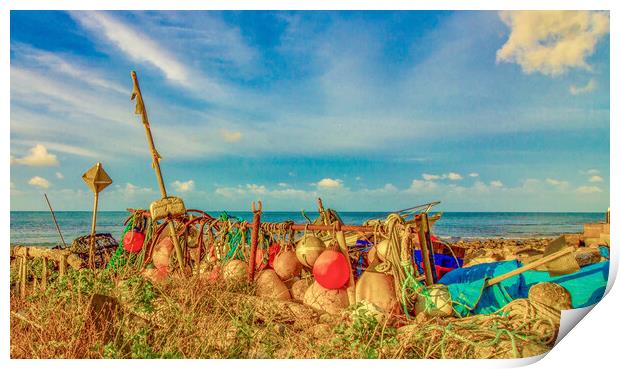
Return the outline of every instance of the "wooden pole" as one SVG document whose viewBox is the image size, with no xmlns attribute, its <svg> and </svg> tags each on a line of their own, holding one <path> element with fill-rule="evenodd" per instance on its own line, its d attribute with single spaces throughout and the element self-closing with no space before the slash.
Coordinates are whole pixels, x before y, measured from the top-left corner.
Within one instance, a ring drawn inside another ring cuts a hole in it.
<svg viewBox="0 0 620 369">
<path fill-rule="evenodd" d="M 355 286 L 353 272 L 350 266 L 350 260 L 345 238 L 344 233 L 341 228 L 341 224 L 336 222 L 336 230 L 335 234 L 337 242 L 341 251 L 345 257 L 347 261 L 347 265 L 349 266 L 349 280 L 347 286 L 347 293 L 349 304 L 350 305 L 356 304 L 355 295 Z"/>
<path fill-rule="evenodd" d="M 28 256 L 27 251 L 22 258 L 22 265 L 20 279 L 20 293 L 21 297 L 25 297 L 26 293 L 27 276 L 28 262 Z"/>
<path fill-rule="evenodd" d="M 152 165 L 155 171 L 160 191 L 162 198 L 166 198 L 167 194 L 161 170 L 159 161 L 161 157 L 156 150 L 145 105 L 142 96 L 136 72 L 132 70 L 131 75 L 133 82 L 133 88 L 132 99 L 137 98 L 136 113 L 141 114 L 142 121 L 153 160 Z M 169 232 L 172 239 L 176 255 L 180 267 L 183 272 L 184 266 L 184 260 L 180 244 L 176 232 L 176 228 L 173 221 L 171 220 L 168 225 Z"/>
<path fill-rule="evenodd" d="M 574 247 L 568 247 L 530 263 L 497 277 L 488 280 L 485 286 L 491 286 L 499 283 L 507 279 L 520 274 L 526 271 L 536 268 L 561 257 L 569 254 L 575 251 Z"/>
<path fill-rule="evenodd" d="M 436 283 L 437 279 L 434 258 L 434 252 L 429 230 L 428 217 L 426 213 L 421 213 L 417 219 L 418 227 L 418 235 L 420 243 L 424 266 L 424 270 L 426 285 L 429 286 Z"/>
<path fill-rule="evenodd" d="M 63 244 L 64 248 L 67 248 L 66 242 L 65 241 L 58 224 L 53 210 L 49 200 L 46 194 L 44 194 L 44 196 L 49 208 L 55 225 L 60 237 Z"/>
<path fill-rule="evenodd" d="M 94 204 L 92 217 L 91 234 L 89 250 L 89 266 L 92 270 L 94 267 L 94 259 L 96 235 L 96 224 L 98 205 L 98 197 L 99 193 L 95 191 L 94 196 Z"/>
<path fill-rule="evenodd" d="M 42 274 L 41 287 L 44 291 L 45 290 L 47 286 L 48 270 L 48 258 L 44 257 L 45 258 L 42 258 L 43 265 L 42 266 Z"/>
<path fill-rule="evenodd" d="M 61 255 L 59 263 L 59 276 L 62 277 L 65 275 L 66 271 L 67 262 L 67 258 L 65 255 Z"/>
<path fill-rule="evenodd" d="M 255 270 L 256 264 L 256 256 L 260 226 L 260 221 L 262 210 L 262 204 L 260 200 L 258 202 L 258 209 L 253 201 L 252 203 L 253 220 L 252 225 L 253 225 L 251 235 L 250 255 L 248 269 L 248 278 L 251 283 L 254 279 Z"/>
</svg>

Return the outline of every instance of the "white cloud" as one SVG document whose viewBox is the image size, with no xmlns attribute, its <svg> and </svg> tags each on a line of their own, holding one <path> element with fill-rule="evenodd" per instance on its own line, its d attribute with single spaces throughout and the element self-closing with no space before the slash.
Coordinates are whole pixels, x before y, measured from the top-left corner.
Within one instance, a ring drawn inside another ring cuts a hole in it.
<svg viewBox="0 0 620 369">
<path fill-rule="evenodd" d="M 116 46 L 128 56 L 135 61 L 144 62 L 148 63 L 162 71 L 169 80 L 186 85 L 189 83 L 190 73 L 187 68 L 170 53 L 147 35 L 103 12 L 87 11 L 79 11 L 75 12 L 71 12 L 71 16 L 81 25 L 95 34 L 104 37 L 109 42 Z"/>
<path fill-rule="evenodd" d="M 592 175 L 599 174 L 600 172 L 599 170 L 595 169 L 590 169 L 585 173 Z"/>
<path fill-rule="evenodd" d="M 429 181 L 440 179 L 443 177 L 439 175 L 423 173 L 422 176 L 424 180 Z"/>
<path fill-rule="evenodd" d="M 603 180 L 604 179 L 600 176 L 598 175 L 594 175 L 589 178 L 589 182 L 602 182 Z"/>
<path fill-rule="evenodd" d="M 464 178 L 458 173 L 454 172 L 450 172 L 446 174 L 437 175 L 439 174 L 432 174 L 424 173 L 422 174 L 422 178 L 427 181 L 430 181 L 442 179 L 447 179 L 455 181 L 457 180 L 461 180 Z"/>
<path fill-rule="evenodd" d="M 571 85 L 569 89 L 570 93 L 573 95 L 578 95 L 591 92 L 595 90 L 597 86 L 595 81 L 594 79 L 590 79 L 587 84 L 583 86 Z"/>
<path fill-rule="evenodd" d="M 223 138 L 226 142 L 233 143 L 239 142 L 242 138 L 242 133 L 239 131 L 231 131 L 227 129 L 221 129 L 220 132 Z"/>
<path fill-rule="evenodd" d="M 194 188 L 194 184 L 195 186 L 194 180 L 190 180 L 183 182 L 177 180 L 173 182 L 172 181 L 172 185 L 177 192 L 185 192 L 192 191 Z"/>
<path fill-rule="evenodd" d="M 30 179 L 28 183 L 32 186 L 37 187 L 42 189 L 46 189 L 50 187 L 51 183 L 49 181 L 44 178 L 39 176 L 35 176 Z"/>
<path fill-rule="evenodd" d="M 472 177 L 479 177 L 479 173 L 475 172 L 471 172 L 473 173 L 469 173 L 469 176 Z"/>
<path fill-rule="evenodd" d="M 451 172 L 447 174 L 447 178 L 454 181 L 457 180 L 462 180 L 463 178 L 460 174 L 453 172 Z"/>
<path fill-rule="evenodd" d="M 576 189 L 577 192 L 583 194 L 588 194 L 599 193 L 603 191 L 599 188 L 600 187 L 595 186 L 582 186 Z"/>
<path fill-rule="evenodd" d="M 569 182 L 551 178 L 547 178 L 546 180 L 545 178 L 545 182 L 560 189 L 568 189 L 570 186 Z"/>
<path fill-rule="evenodd" d="M 343 185 L 343 181 L 339 179 L 325 178 L 323 179 L 322 179 L 317 183 L 317 187 L 322 188 L 339 188 Z"/>
<path fill-rule="evenodd" d="M 56 172 L 55 175 L 58 179 L 64 179 L 64 175 L 60 172 Z"/>
<path fill-rule="evenodd" d="M 40 144 L 37 144 L 29 150 L 29 154 L 21 158 L 13 158 L 11 161 L 16 164 L 31 166 L 53 166 L 59 164 L 56 155 L 52 154 L 48 152 L 46 147 Z"/>
<path fill-rule="evenodd" d="M 432 191 L 438 188 L 439 186 L 437 183 L 431 180 L 424 180 L 414 179 L 411 184 L 409 188 L 405 191 L 415 193 Z"/>
<path fill-rule="evenodd" d="M 493 180 L 495 181 L 491 181 L 490 184 L 491 186 L 496 188 L 500 188 L 504 186 L 502 182 L 498 180 Z"/>
<path fill-rule="evenodd" d="M 552 76 L 561 75 L 571 68 L 591 70 L 585 59 L 593 53 L 599 39 L 609 33 L 609 13 L 596 11 L 501 11 L 500 18 L 509 27 L 511 32 L 508 40 L 497 52 L 496 58 L 498 62 L 511 62 L 519 64 L 526 74 L 537 72 Z"/>
</svg>

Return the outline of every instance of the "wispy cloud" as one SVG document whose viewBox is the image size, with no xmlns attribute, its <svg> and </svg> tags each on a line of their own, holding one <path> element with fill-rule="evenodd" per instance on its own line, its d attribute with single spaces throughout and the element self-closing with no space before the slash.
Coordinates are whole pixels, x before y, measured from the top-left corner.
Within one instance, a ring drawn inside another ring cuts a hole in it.
<svg viewBox="0 0 620 369">
<path fill-rule="evenodd" d="M 152 39 L 146 34 L 104 12 L 79 11 L 75 11 L 70 13 L 73 18 L 85 28 L 94 34 L 102 37 L 107 41 L 115 46 L 128 56 L 135 61 L 144 62 L 148 63 L 162 71 L 168 79 L 187 86 L 192 75 L 189 70 L 169 52 L 159 45 L 156 41 Z"/>
<path fill-rule="evenodd" d="M 602 182 L 604 178 L 599 175 L 594 175 L 589 178 L 589 182 Z"/>
<path fill-rule="evenodd" d="M 582 187 L 578 187 L 576 191 L 577 192 L 581 194 L 588 194 L 601 193 L 602 191 L 599 187 L 595 186 L 580 186 Z"/>
<path fill-rule="evenodd" d="M 569 89 L 570 93 L 573 95 L 580 95 L 585 93 L 589 93 L 595 90 L 597 86 L 595 81 L 594 79 L 590 79 L 587 84 L 583 86 L 571 85 Z"/>
</svg>

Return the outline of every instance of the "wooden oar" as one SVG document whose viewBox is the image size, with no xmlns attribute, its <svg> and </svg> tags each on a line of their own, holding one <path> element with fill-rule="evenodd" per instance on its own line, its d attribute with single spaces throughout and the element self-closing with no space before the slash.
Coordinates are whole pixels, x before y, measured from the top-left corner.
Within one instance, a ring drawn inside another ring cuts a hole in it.
<svg viewBox="0 0 620 369">
<path fill-rule="evenodd" d="M 552 254 L 546 256 L 538 260 L 528 264 L 516 269 L 497 277 L 491 279 L 487 281 L 486 286 L 491 286 L 499 283 L 507 279 L 520 274 L 526 271 L 531 270 L 552 261 L 569 254 L 575 251 L 575 247 L 568 247 L 563 249 Z"/>
</svg>

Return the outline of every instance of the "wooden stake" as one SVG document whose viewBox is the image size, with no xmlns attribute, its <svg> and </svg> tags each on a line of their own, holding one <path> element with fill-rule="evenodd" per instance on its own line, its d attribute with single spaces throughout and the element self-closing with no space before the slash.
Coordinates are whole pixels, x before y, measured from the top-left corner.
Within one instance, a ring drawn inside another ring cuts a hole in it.
<svg viewBox="0 0 620 369">
<path fill-rule="evenodd" d="M 67 261 L 67 257 L 64 255 L 63 254 L 60 258 L 59 267 L 59 276 L 62 277 L 65 275 L 66 271 Z"/>
<path fill-rule="evenodd" d="M 28 263 L 28 259 L 27 252 L 22 258 L 22 265 L 20 279 L 20 293 L 21 297 L 25 297 L 26 293 L 27 275 Z"/>
<path fill-rule="evenodd" d="M 426 213 L 421 213 L 417 219 L 418 227 L 418 233 L 424 265 L 424 270 L 426 285 L 429 286 L 436 283 L 437 279 L 434 258 L 434 252 L 429 228 L 428 217 Z"/>
<path fill-rule="evenodd" d="M 58 224 L 53 210 L 48 198 L 46 194 L 44 194 L 44 196 L 49 208 L 55 225 L 60 237 L 63 244 L 64 248 L 67 248 L 66 242 L 65 241 Z"/>
<path fill-rule="evenodd" d="M 140 114 L 147 138 L 153 161 L 152 165 L 155 171 L 162 199 L 167 197 L 167 194 L 159 162 L 161 158 L 155 147 L 154 141 L 152 135 L 145 105 L 142 97 L 136 72 L 132 70 L 131 75 L 133 82 L 132 100 L 136 98 L 136 114 Z M 176 232 L 176 228 L 173 221 L 171 220 L 168 226 L 169 232 L 173 242 L 177 259 L 182 272 L 184 271 L 184 260 L 180 244 Z"/>
<path fill-rule="evenodd" d="M 45 290 L 47 286 L 48 270 L 48 258 L 44 257 L 42 260 L 43 264 L 42 268 L 42 272 L 41 287 L 44 291 Z"/>
<path fill-rule="evenodd" d="M 256 254 L 257 250 L 259 233 L 260 225 L 260 221 L 262 210 L 262 204 L 260 200 L 258 202 L 258 209 L 253 201 L 252 203 L 253 220 L 252 225 L 253 225 L 251 235 L 250 255 L 248 269 L 248 278 L 251 283 L 254 279 L 255 270 L 256 264 Z"/>
</svg>

